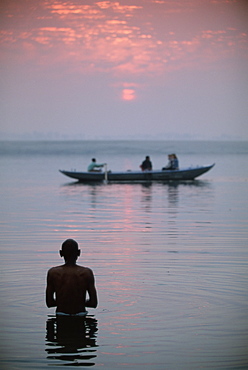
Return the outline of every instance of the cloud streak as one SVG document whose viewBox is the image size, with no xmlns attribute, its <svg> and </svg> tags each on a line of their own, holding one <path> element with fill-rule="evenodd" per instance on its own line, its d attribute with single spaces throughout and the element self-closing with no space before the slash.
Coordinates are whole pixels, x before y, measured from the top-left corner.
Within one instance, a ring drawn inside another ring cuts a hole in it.
<svg viewBox="0 0 248 370">
<path fill-rule="evenodd" d="M 242 52 L 247 54 L 247 33 L 243 30 L 228 26 L 228 21 L 224 28 L 215 29 L 205 29 L 198 25 L 193 23 L 191 32 L 185 32 L 183 39 L 181 29 L 189 30 L 185 26 L 185 15 L 194 13 L 194 18 L 198 17 L 197 1 L 188 2 L 146 1 L 142 2 L 143 6 L 131 5 L 122 5 L 118 2 L 104 1 L 80 5 L 75 2 L 45 1 L 39 3 L 39 7 L 32 9 L 30 1 L 30 8 L 20 18 L 18 6 L 5 10 L 5 23 L 7 27 L 1 31 L 1 46 L 7 52 L 10 48 L 22 62 L 21 53 L 23 48 L 27 54 L 23 61 L 26 61 L 28 57 L 33 58 L 34 49 L 37 56 L 48 52 L 47 64 L 53 63 L 53 58 L 58 63 L 58 54 L 62 63 L 68 58 L 75 68 L 83 73 L 88 73 L 88 69 L 99 69 L 99 64 L 104 63 L 101 69 L 123 75 L 131 73 L 135 75 L 146 72 L 153 74 L 163 73 L 169 70 L 183 68 L 191 62 L 194 67 L 194 61 L 199 65 L 214 62 L 218 59 L 229 58 Z M 30 14 L 32 10 L 33 19 L 37 21 L 38 26 L 30 28 Z M 159 12 L 164 24 L 160 33 L 161 24 L 157 23 L 156 14 Z M 166 18 L 172 15 L 175 19 L 166 24 Z M 210 1 L 211 6 L 222 3 L 223 1 Z M 175 30 L 175 26 L 170 26 L 181 22 L 181 26 Z M 233 5 L 229 0 L 225 2 L 227 7 Z M 149 12 L 151 5 L 153 6 L 153 13 Z M 18 25 L 18 20 L 22 22 L 22 26 Z M 11 19 L 10 25 L 6 20 Z M 82 62 L 84 67 L 80 68 Z"/>
</svg>

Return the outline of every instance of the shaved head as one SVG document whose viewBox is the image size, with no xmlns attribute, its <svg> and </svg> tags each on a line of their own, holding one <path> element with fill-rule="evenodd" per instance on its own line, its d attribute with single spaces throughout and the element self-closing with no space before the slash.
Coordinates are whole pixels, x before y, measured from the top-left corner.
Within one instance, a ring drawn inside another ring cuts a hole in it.
<svg viewBox="0 0 248 370">
<path fill-rule="evenodd" d="M 67 260 L 71 258 L 77 258 L 78 255 L 79 257 L 80 251 L 78 247 L 78 243 L 74 240 L 72 239 L 68 239 L 63 242 L 61 252 L 60 250 L 60 255 L 64 257 Z"/>
</svg>

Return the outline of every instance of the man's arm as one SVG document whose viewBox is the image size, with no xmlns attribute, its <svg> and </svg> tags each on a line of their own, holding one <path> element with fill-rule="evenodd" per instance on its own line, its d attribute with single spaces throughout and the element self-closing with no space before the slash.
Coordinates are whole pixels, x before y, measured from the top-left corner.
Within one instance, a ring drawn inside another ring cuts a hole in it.
<svg viewBox="0 0 248 370">
<path fill-rule="evenodd" d="M 53 286 L 52 279 L 50 271 L 48 271 L 47 278 L 46 296 L 46 303 L 47 307 L 56 307 L 57 305 L 55 298 L 54 300 L 54 295 L 55 291 Z"/>
<path fill-rule="evenodd" d="M 98 304 L 97 293 L 95 286 L 95 281 L 93 273 L 89 268 L 89 274 L 88 287 L 87 291 L 89 296 L 89 299 L 85 301 L 85 306 L 88 307 L 96 308 Z"/>
</svg>

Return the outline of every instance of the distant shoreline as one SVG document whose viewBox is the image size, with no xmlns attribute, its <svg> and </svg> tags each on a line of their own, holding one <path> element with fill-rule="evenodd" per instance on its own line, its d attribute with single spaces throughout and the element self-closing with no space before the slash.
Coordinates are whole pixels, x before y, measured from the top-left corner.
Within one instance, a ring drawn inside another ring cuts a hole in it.
<svg viewBox="0 0 248 370">
<path fill-rule="evenodd" d="M 225 143 L 223 142 L 229 143 L 236 142 L 248 143 L 248 139 L 236 138 L 230 139 L 232 138 L 222 139 L 218 138 L 214 139 L 150 139 L 146 138 L 142 139 L 113 139 L 115 138 L 109 139 L 55 139 L 40 139 L 36 138 L 32 139 L 24 138 L 19 139 L 19 138 L 9 138 L 5 139 L 0 139 L 0 143 L 3 142 L 45 142 L 49 143 L 54 142 L 62 142 L 60 143 L 69 142 L 216 142 Z"/>
</svg>

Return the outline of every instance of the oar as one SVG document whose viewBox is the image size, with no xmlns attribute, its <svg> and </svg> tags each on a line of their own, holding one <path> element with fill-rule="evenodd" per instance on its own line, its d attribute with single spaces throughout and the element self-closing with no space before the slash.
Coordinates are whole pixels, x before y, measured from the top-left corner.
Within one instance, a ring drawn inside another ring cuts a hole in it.
<svg viewBox="0 0 248 370">
<path fill-rule="evenodd" d="M 107 169 L 107 165 L 105 162 L 104 166 L 105 172 L 105 180 L 104 180 L 107 185 L 108 179 L 108 174 Z"/>
</svg>

